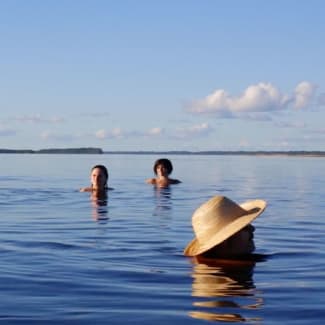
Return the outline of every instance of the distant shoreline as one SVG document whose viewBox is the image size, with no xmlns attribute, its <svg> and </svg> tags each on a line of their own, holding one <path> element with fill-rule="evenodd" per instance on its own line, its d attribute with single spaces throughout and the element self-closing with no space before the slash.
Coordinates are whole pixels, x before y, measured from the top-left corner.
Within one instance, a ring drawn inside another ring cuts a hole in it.
<svg viewBox="0 0 325 325">
<path fill-rule="evenodd" d="M 325 157 L 325 151 L 257 151 L 190 151 L 105 151 L 100 148 L 87 147 L 85 148 L 62 148 L 42 149 L 38 150 L 22 149 L 0 149 L 0 154 L 68 154 L 102 154 L 119 155 L 123 154 L 136 155 L 204 155 L 215 156 L 219 155 L 260 156 L 276 156 L 309 157 Z"/>
<path fill-rule="evenodd" d="M 308 157 L 325 157 L 325 151 L 103 151 L 104 154 L 120 154 L 143 155 L 154 155 L 152 154 L 161 155 L 205 155 L 214 156 L 223 155 L 228 156 L 232 155 L 243 156 L 298 156 L 303 157 L 301 156 Z"/>
</svg>

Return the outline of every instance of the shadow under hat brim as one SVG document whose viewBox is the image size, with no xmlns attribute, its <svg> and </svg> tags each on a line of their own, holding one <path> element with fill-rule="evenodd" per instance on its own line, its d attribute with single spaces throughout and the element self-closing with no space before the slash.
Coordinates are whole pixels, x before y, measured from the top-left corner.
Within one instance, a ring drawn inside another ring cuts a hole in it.
<svg viewBox="0 0 325 325">
<path fill-rule="evenodd" d="M 227 239 L 242 229 L 249 224 L 261 214 L 265 209 L 267 203 L 263 200 L 253 200 L 255 201 L 250 201 L 240 204 L 240 207 L 247 211 L 247 214 L 238 218 L 234 221 L 229 224 L 218 231 L 209 239 L 204 243 L 200 243 L 197 238 L 194 238 L 186 247 L 183 252 L 185 256 L 195 256 L 199 255 L 220 244 Z"/>
</svg>

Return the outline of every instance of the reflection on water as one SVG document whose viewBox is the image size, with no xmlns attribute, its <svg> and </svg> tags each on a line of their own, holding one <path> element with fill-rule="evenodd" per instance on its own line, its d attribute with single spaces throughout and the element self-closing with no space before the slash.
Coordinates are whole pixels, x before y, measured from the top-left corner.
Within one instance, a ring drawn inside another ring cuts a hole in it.
<svg viewBox="0 0 325 325">
<path fill-rule="evenodd" d="M 261 307 L 263 303 L 263 299 L 257 296 L 257 292 L 253 280 L 253 275 L 255 262 L 249 261 L 221 261 L 210 259 L 197 258 L 193 260 L 193 271 L 192 296 L 200 299 L 192 303 L 196 310 L 189 313 L 190 317 L 215 321 L 233 322 L 244 321 L 256 322 L 262 320 L 259 318 L 245 317 L 242 315 L 245 310 L 252 309 L 257 309 Z"/>
<path fill-rule="evenodd" d="M 96 192 L 92 192 L 91 195 L 91 200 L 93 208 L 92 211 L 92 216 L 94 220 L 99 221 L 103 221 L 108 220 L 108 207 L 107 209 L 108 196 L 106 192 L 99 192 L 101 193 Z"/>
<path fill-rule="evenodd" d="M 153 188 L 155 192 L 155 209 L 153 213 L 153 215 L 159 215 L 168 214 L 168 210 L 169 212 L 172 208 L 171 193 L 171 188 L 170 186 L 164 187 L 155 187 L 157 186 L 153 187 Z"/>
</svg>

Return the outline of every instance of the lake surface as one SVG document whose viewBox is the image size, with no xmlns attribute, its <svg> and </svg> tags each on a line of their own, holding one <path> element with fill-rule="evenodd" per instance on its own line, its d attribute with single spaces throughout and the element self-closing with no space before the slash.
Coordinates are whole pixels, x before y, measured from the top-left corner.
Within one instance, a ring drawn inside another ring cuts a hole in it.
<svg viewBox="0 0 325 325">
<path fill-rule="evenodd" d="M 322 324 L 325 320 L 325 177 L 324 158 L 232 156 L 170 156 L 174 166 L 173 177 L 183 180 L 181 184 L 159 191 L 143 181 L 153 176 L 152 165 L 158 157 L 154 155 L 38 155 L 1 154 L 0 159 L 0 224 L 0 322 L 12 324 L 198 324 L 240 322 L 251 324 Z M 268 260 L 252 265 L 239 266 L 202 263 L 183 256 L 182 250 L 192 238 L 191 215 L 196 208 L 214 195 L 224 195 L 239 203 L 256 198 L 264 199 L 269 203 L 264 213 L 254 221 L 256 252 L 269 255 Z M 109 194 L 107 205 L 96 206 L 90 199 L 89 194 L 77 192 L 80 187 L 89 185 L 89 173 L 92 166 L 98 163 L 106 164 L 110 173 L 109 186 L 114 188 Z"/>
</svg>

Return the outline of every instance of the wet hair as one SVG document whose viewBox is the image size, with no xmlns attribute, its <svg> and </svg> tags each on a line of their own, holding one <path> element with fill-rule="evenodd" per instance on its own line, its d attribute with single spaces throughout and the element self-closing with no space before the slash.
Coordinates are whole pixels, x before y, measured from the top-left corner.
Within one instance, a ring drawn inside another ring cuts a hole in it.
<svg viewBox="0 0 325 325">
<path fill-rule="evenodd" d="M 106 177 L 106 185 L 109 178 L 109 176 L 107 168 L 103 165 L 94 165 L 96 166 L 92 167 L 91 171 L 92 171 L 97 168 L 101 170 L 104 174 Z"/>
<path fill-rule="evenodd" d="M 163 158 L 156 160 L 156 161 L 153 168 L 155 174 L 157 174 L 157 169 L 158 165 L 161 165 L 165 167 L 167 171 L 168 175 L 172 173 L 173 169 L 173 168 L 172 164 L 170 160 L 165 158 Z"/>
</svg>

